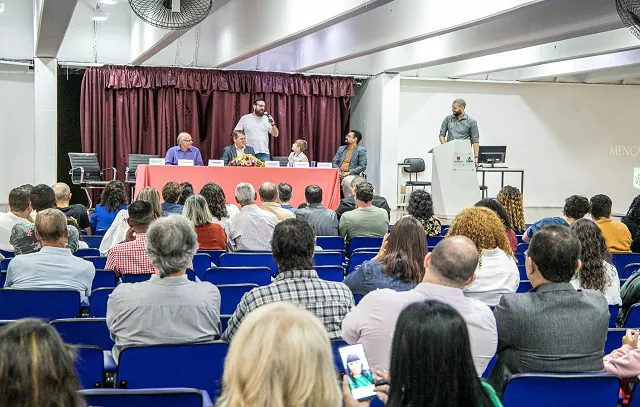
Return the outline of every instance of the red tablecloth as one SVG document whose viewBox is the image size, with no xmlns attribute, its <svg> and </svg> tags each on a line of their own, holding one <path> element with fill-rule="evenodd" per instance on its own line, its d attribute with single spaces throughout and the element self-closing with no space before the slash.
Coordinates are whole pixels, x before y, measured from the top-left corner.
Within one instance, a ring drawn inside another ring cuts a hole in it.
<svg viewBox="0 0 640 407">
<path fill-rule="evenodd" d="M 235 187 L 242 182 L 251 183 L 257 191 L 261 184 L 268 181 L 277 185 L 281 182 L 288 182 L 293 188 L 291 204 L 295 207 L 305 202 L 304 189 L 309 185 L 314 184 L 320 186 L 323 192 L 323 204 L 327 207 L 334 210 L 338 207 L 340 200 L 340 181 L 337 169 L 311 168 L 293 168 L 289 167 L 273 168 L 219 167 L 159 166 L 141 165 L 137 167 L 136 178 L 136 193 L 145 187 L 150 186 L 156 188 L 160 193 L 164 184 L 171 181 L 180 182 L 190 182 L 193 186 L 196 193 L 208 182 L 214 182 L 222 187 L 226 196 L 227 203 L 235 204 Z"/>
</svg>

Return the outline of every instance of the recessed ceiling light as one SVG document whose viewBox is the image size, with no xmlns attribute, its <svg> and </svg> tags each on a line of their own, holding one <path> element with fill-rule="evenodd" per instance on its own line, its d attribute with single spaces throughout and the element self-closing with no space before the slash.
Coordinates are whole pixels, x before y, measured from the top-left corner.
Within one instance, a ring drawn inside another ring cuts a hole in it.
<svg viewBox="0 0 640 407">
<path fill-rule="evenodd" d="M 99 3 L 107 5 L 113 5 L 117 3 L 117 0 L 98 0 L 99 2 Z"/>
</svg>

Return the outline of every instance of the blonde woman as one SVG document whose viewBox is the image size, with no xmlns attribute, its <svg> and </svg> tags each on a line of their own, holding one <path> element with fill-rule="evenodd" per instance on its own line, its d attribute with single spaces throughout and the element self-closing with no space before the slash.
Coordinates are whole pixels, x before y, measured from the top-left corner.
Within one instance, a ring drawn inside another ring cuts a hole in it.
<svg viewBox="0 0 640 407">
<path fill-rule="evenodd" d="M 334 365 L 334 361 L 328 335 L 321 322 L 311 313 L 287 302 L 276 302 L 261 307 L 250 313 L 244 320 L 232 341 L 226 358 L 222 394 L 217 403 L 216 407 L 338 407 L 342 406 L 342 398 Z"/>
<path fill-rule="evenodd" d="M 295 162 L 310 162 L 304 152 L 307 148 L 307 142 L 301 139 L 297 139 L 292 146 L 292 151 L 288 158 L 289 166 L 293 166 Z"/>
<path fill-rule="evenodd" d="M 521 192 L 515 187 L 507 185 L 500 190 L 496 198 L 497 202 L 503 205 L 511 221 L 511 226 L 516 233 L 522 234 L 525 230 L 525 224 L 523 204 L 523 198 Z"/>
<path fill-rule="evenodd" d="M 119 211 L 110 227 L 105 234 L 101 242 L 99 249 L 102 255 L 106 256 L 112 247 L 124 241 L 126 237 L 126 234 L 130 227 L 127 222 L 128 216 L 128 211 L 125 209 Z M 162 216 L 162 210 L 160 202 L 160 194 L 154 187 L 144 187 L 137 195 L 136 200 L 140 200 L 148 202 L 152 205 L 154 214 L 156 219 Z"/>
<path fill-rule="evenodd" d="M 503 294 L 516 292 L 520 281 L 518 268 L 502 222 L 496 213 L 486 207 L 472 207 L 463 210 L 455 217 L 446 237 L 459 235 L 468 237 L 474 242 L 480 255 L 474 281 L 463 290 L 465 296 L 483 301 L 486 305 L 493 306 L 497 305 Z"/>
</svg>

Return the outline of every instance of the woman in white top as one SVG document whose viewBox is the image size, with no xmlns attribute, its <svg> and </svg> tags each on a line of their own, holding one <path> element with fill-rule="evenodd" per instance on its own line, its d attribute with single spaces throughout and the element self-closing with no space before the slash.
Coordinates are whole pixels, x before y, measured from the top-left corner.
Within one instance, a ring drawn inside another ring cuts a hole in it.
<svg viewBox="0 0 640 407">
<path fill-rule="evenodd" d="M 292 146 L 292 151 L 288 158 L 289 166 L 293 166 L 295 162 L 309 162 L 308 158 L 304 153 L 307 147 L 307 142 L 301 139 L 297 139 Z"/>
<path fill-rule="evenodd" d="M 577 289 L 588 289 L 601 292 L 605 297 L 609 305 L 622 305 L 620 293 L 620 283 L 617 270 L 611 263 L 611 257 L 600 228 L 592 220 L 582 218 L 571 224 L 570 228 L 577 236 L 581 244 L 581 254 L 580 258 L 582 265 L 580 269 L 571 281 L 572 285 Z"/>
<path fill-rule="evenodd" d="M 496 213 L 485 207 L 472 207 L 463 210 L 460 214 L 456 216 L 446 236 L 454 236 L 459 235 L 466 236 L 474 242 L 479 252 L 479 262 L 475 272 L 476 277 L 474 281 L 463 290 L 465 296 L 483 301 L 486 305 L 493 306 L 498 304 L 502 294 L 516 292 L 520 281 L 518 268 L 502 222 Z"/>
</svg>

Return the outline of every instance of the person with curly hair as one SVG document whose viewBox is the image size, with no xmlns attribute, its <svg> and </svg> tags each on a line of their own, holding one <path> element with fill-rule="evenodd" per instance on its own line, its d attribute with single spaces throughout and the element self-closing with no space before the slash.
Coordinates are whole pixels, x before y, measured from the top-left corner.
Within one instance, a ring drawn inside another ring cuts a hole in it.
<svg viewBox="0 0 640 407">
<path fill-rule="evenodd" d="M 192 184 L 188 182 L 183 182 L 180 184 L 181 190 L 181 195 L 177 203 L 184 206 L 185 203 L 188 197 L 194 194 L 194 189 Z"/>
<path fill-rule="evenodd" d="M 512 186 L 507 185 L 500 190 L 495 200 L 504 207 L 511 221 L 512 228 L 516 233 L 521 234 L 525 231 L 525 223 L 523 201 L 522 195 L 518 189 Z"/>
<path fill-rule="evenodd" d="M 115 180 L 108 183 L 103 190 L 100 200 L 100 204 L 97 205 L 90 219 L 92 231 L 96 232 L 105 231 L 109 229 L 119 211 L 127 208 L 124 185 L 121 181 Z"/>
<path fill-rule="evenodd" d="M 161 190 L 162 198 L 164 202 L 161 204 L 162 212 L 162 216 L 165 217 L 171 215 L 177 215 L 182 214 L 183 209 L 183 205 L 178 203 L 181 197 L 182 189 L 181 185 L 173 181 L 171 181 L 164 184 Z"/>
<path fill-rule="evenodd" d="M 516 292 L 520 281 L 519 271 L 502 222 L 496 213 L 485 207 L 472 207 L 465 209 L 455 217 L 446 237 L 464 235 L 473 241 L 480 255 L 474 281 L 465 287 L 464 292 L 465 296 L 483 301 L 486 305 L 493 306 L 497 305 L 503 294 Z"/>
<path fill-rule="evenodd" d="M 613 253 L 622 252 L 630 252 L 633 238 L 628 228 L 624 223 L 611 220 L 612 206 L 612 201 L 607 195 L 600 194 L 594 196 L 590 199 L 591 209 L 591 217 L 601 230 L 607 245 L 609 251 Z"/>
<path fill-rule="evenodd" d="M 577 236 L 581 244 L 581 250 L 580 259 L 582 264 L 580 269 L 572 279 L 571 284 L 577 289 L 587 289 L 599 291 L 605 296 L 609 305 L 622 305 L 620 293 L 620 283 L 617 270 L 611 263 L 611 256 L 607 247 L 604 236 L 597 224 L 590 220 L 586 219 L 579 219 L 569 227 Z"/>
<path fill-rule="evenodd" d="M 500 204 L 496 199 L 490 198 L 484 198 L 478 202 L 473 206 L 480 207 L 485 207 L 492 210 L 498 215 L 502 222 L 505 228 L 505 231 L 509 240 L 509 243 L 514 253 L 517 251 L 518 242 L 517 237 L 513 228 L 511 220 L 503 205 Z"/>
<path fill-rule="evenodd" d="M 439 236 L 441 232 L 441 222 L 434 214 L 432 197 L 429 193 L 423 190 L 415 190 L 410 195 L 407 207 L 407 212 L 412 216 L 419 220 L 425 231 L 426 236 L 430 237 Z"/>
<path fill-rule="evenodd" d="M 220 222 L 223 222 L 230 217 L 229 215 L 228 206 L 233 206 L 237 209 L 234 205 L 226 205 L 226 198 L 224 192 L 220 186 L 212 182 L 209 182 L 202 187 L 199 194 L 205 198 L 209 210 L 212 216 Z"/>
<path fill-rule="evenodd" d="M 555 224 L 569 227 L 574 221 L 582 218 L 591 211 L 591 206 L 589 201 L 585 196 L 573 195 L 565 200 L 565 204 L 563 210 L 563 217 L 546 217 L 536 222 L 529 227 L 523 235 L 523 240 L 526 242 L 530 242 L 534 234 L 536 233 L 545 226 Z"/>
</svg>

